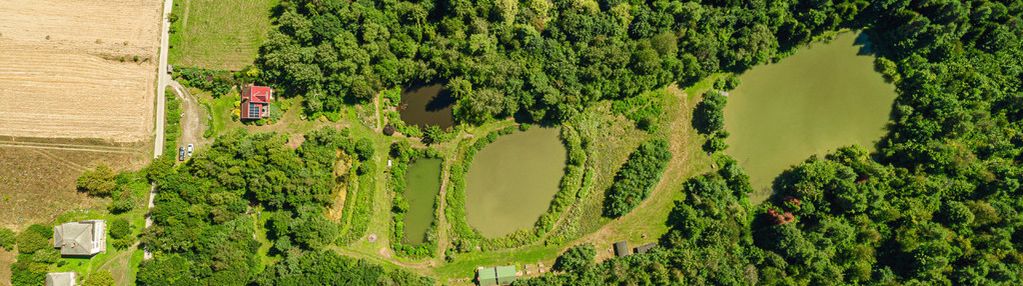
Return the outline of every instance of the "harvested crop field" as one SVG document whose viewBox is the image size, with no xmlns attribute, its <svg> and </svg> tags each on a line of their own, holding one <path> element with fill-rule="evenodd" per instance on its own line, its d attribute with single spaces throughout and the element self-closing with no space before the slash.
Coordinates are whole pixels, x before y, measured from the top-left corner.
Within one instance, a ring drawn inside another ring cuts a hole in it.
<svg viewBox="0 0 1023 286">
<path fill-rule="evenodd" d="M 0 136 L 63 138 L 97 138 L 117 142 L 137 142 L 149 140 L 153 126 L 154 100 L 162 4 L 161 0 L 8 0 L 0 11 Z"/>
</svg>

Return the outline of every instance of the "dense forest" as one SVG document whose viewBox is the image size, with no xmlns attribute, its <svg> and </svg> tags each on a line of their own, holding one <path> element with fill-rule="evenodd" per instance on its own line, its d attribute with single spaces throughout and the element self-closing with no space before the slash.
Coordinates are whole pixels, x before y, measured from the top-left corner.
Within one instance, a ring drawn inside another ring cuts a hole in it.
<svg viewBox="0 0 1023 286">
<path fill-rule="evenodd" d="M 736 72 L 781 58 L 799 46 L 837 29 L 863 29 L 870 39 L 878 70 L 899 89 L 887 133 L 870 154 L 864 146 L 843 148 L 792 167 L 774 182 L 777 194 L 759 206 L 748 203 L 749 179 L 734 160 L 723 154 L 723 95 L 709 92 L 697 109 L 697 127 L 707 137 L 716 170 L 688 180 L 681 189 L 686 199 L 677 202 L 665 224 L 671 228 L 652 252 L 592 264 L 593 249 L 583 246 L 571 249 L 555 264 L 562 273 L 515 282 L 522 285 L 687 284 L 1023 284 L 1023 188 L 1023 0 L 975 1 L 911 0 L 755 1 L 720 0 L 688 1 L 557 0 L 397 1 L 283 0 L 274 15 L 278 29 L 271 32 L 256 61 L 260 81 L 276 86 L 285 96 L 302 96 L 308 113 L 337 112 L 347 103 L 367 101 L 383 89 L 427 83 L 443 83 L 456 96 L 455 115 L 460 122 L 471 124 L 513 115 L 525 121 L 564 122 L 598 100 L 628 100 L 673 82 L 685 86 L 716 72 Z M 309 133 L 298 149 L 287 148 L 285 135 L 229 133 L 180 168 L 159 160 L 147 172 L 161 189 L 152 213 L 155 225 L 143 234 L 142 243 L 159 255 L 141 265 L 137 281 L 143 285 L 431 284 L 429 280 L 322 250 L 339 240 L 339 226 L 322 215 L 331 202 L 339 155 L 365 161 L 367 149 L 342 130 L 325 129 Z M 104 192 L 109 186 L 82 181 L 82 188 Z M 631 199 L 615 208 L 618 215 L 635 205 Z M 632 188 L 627 194 L 644 197 L 646 188 Z M 644 187 L 650 174 L 642 173 L 635 185 Z"/>
<path fill-rule="evenodd" d="M 443 83 L 456 95 L 455 114 L 460 121 L 472 123 L 510 115 L 529 121 L 564 121 L 597 100 L 629 98 L 673 82 L 686 86 L 715 71 L 738 71 L 763 62 L 810 40 L 812 35 L 839 28 L 868 6 L 866 1 L 797 3 L 790 1 L 720 1 L 690 2 L 656 1 L 560 1 L 540 0 L 518 1 L 358 1 L 284 0 L 277 12 L 278 29 L 270 33 L 257 62 L 264 80 L 291 95 L 305 95 L 307 112 L 336 111 L 346 102 L 366 101 L 385 88 L 423 83 Z"/>
<path fill-rule="evenodd" d="M 300 285 L 304 281 L 331 281 L 342 284 L 361 281 L 351 277 L 340 277 L 331 271 L 360 272 L 361 278 L 381 284 L 387 281 L 403 284 L 429 284 L 429 282 L 402 271 L 393 272 L 353 259 L 330 253 L 317 252 L 340 240 L 338 224 L 329 220 L 323 215 L 330 204 L 336 181 L 335 167 L 342 153 L 363 160 L 372 155 L 372 147 L 351 138 L 345 130 L 326 128 L 307 133 L 304 141 L 296 150 L 287 146 L 287 136 L 271 133 L 249 134 L 241 130 L 219 137 L 211 147 L 178 168 L 155 164 L 153 168 L 167 168 L 149 171 L 160 175 L 153 177 L 160 189 L 152 215 L 154 225 L 143 234 L 142 241 L 155 254 L 155 259 L 142 263 L 137 280 L 142 285 L 245 285 L 251 282 L 261 285 Z M 269 265 L 261 259 L 264 254 L 283 261 Z M 265 234 L 256 233 L 258 224 L 267 230 Z"/>
<path fill-rule="evenodd" d="M 760 206 L 747 204 L 748 181 L 732 160 L 719 152 L 714 155 L 721 167 L 715 172 L 691 179 L 682 190 L 687 198 L 677 203 L 666 223 L 671 229 L 653 253 L 634 255 L 517 283 L 523 285 L 673 284 L 774 285 L 834 284 L 1011 285 L 1023 284 L 1023 204 L 1020 183 L 1023 178 L 1023 40 L 1023 1 L 900 1 L 791 3 L 750 1 L 703 1 L 720 18 L 726 15 L 765 13 L 762 5 L 790 7 L 789 13 L 761 19 L 783 48 L 787 39 L 808 37 L 804 32 L 793 33 L 793 27 L 808 26 L 811 33 L 840 27 L 863 29 L 870 36 L 878 70 L 897 85 L 898 92 L 887 134 L 880 140 L 873 155 L 861 147 L 843 148 L 823 157 L 813 157 L 783 173 L 773 184 L 777 194 Z M 711 96 L 697 113 L 709 140 L 719 124 L 717 96 Z"/>
</svg>

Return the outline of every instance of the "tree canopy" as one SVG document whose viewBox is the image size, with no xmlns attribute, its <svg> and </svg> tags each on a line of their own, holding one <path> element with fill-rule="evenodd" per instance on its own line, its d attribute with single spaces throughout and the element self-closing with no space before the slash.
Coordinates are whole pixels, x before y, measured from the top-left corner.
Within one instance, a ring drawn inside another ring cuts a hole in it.
<svg viewBox="0 0 1023 286">
<path fill-rule="evenodd" d="M 1023 40 L 1022 1 L 978 1 L 837 1 L 806 3 L 799 1 L 775 1 L 770 4 L 791 8 L 797 13 L 760 19 L 774 32 L 781 46 L 839 27 L 863 28 L 870 39 L 870 48 L 879 57 L 877 67 L 896 85 L 900 96 L 896 99 L 887 132 L 871 155 L 864 147 L 842 148 L 824 156 L 814 156 L 782 173 L 774 182 L 775 194 L 765 203 L 754 207 L 745 202 L 749 182 L 729 158 L 713 173 L 691 179 L 683 188 L 685 199 L 678 201 L 667 222 L 670 229 L 653 253 L 633 255 L 563 274 L 516 282 L 521 285 L 634 284 L 674 283 L 727 285 L 886 284 L 937 285 L 1011 285 L 1023 283 L 1023 226 L 1020 182 L 1023 178 L 1023 103 Z M 705 1 L 703 5 L 726 9 L 750 8 L 767 2 Z M 771 15 L 770 9 L 750 9 L 748 13 Z M 756 35 L 757 27 L 735 35 Z M 749 45 L 765 47 L 753 39 Z"/>
</svg>

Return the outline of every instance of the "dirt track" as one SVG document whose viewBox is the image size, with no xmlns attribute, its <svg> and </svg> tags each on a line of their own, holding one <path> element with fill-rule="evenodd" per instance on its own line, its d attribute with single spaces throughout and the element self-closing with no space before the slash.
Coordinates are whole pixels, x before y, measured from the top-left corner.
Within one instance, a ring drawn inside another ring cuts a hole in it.
<svg viewBox="0 0 1023 286">
<path fill-rule="evenodd" d="M 0 136 L 64 138 L 99 138 L 119 142 L 135 142 L 147 140 L 151 136 L 153 123 L 153 104 L 156 74 L 156 54 L 159 41 L 159 27 L 162 3 L 158 0 L 4 0 L 0 12 Z"/>
</svg>

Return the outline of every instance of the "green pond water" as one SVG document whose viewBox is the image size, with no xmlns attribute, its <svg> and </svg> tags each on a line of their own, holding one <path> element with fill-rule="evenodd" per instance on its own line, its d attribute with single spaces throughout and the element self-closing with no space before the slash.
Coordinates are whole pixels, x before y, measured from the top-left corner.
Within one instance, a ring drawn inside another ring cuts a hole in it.
<svg viewBox="0 0 1023 286">
<path fill-rule="evenodd" d="M 416 160 L 408 168 L 406 175 L 407 188 L 405 194 L 409 207 L 404 218 L 404 232 L 405 242 L 414 244 L 423 243 L 427 233 L 434 219 L 435 213 L 434 205 L 441 185 L 441 172 L 442 160 L 433 158 Z"/>
<path fill-rule="evenodd" d="M 566 156 L 566 150 L 558 135 L 560 130 L 553 128 L 539 128 L 535 127 L 525 131 L 502 136 L 477 153 L 468 171 L 466 179 L 466 209 L 468 223 L 483 235 L 489 237 L 497 237 L 511 233 L 517 230 L 532 227 L 535 222 L 547 209 L 554 195 L 558 191 L 560 180 L 564 172 Z"/>
<path fill-rule="evenodd" d="M 734 157 L 748 173 L 755 191 L 751 196 L 752 201 L 760 202 L 769 197 L 773 180 L 783 171 L 815 154 L 825 154 L 839 147 L 855 144 L 869 148 L 884 134 L 884 126 L 888 119 L 892 103 L 896 95 L 894 86 L 885 82 L 880 74 L 873 70 L 873 56 L 865 53 L 863 43 L 867 39 L 857 33 L 845 32 L 829 43 L 817 43 L 801 50 L 777 63 L 755 67 L 740 76 L 741 84 L 730 94 L 724 111 L 726 129 L 730 134 L 727 153 Z"/>
</svg>

